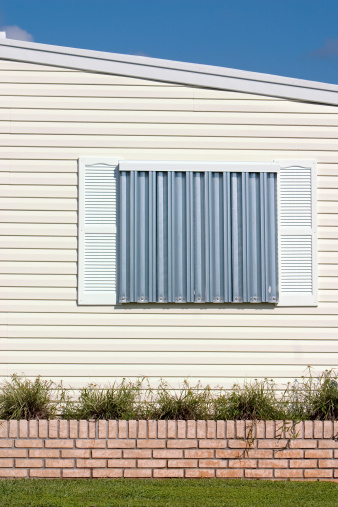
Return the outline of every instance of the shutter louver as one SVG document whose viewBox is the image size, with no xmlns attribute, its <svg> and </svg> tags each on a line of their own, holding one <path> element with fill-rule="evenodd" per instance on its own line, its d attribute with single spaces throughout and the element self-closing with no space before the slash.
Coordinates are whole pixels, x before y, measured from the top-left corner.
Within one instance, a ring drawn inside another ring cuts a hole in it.
<svg viewBox="0 0 338 507">
<path fill-rule="evenodd" d="M 116 218 L 117 198 L 117 170 L 118 160 L 96 158 L 92 159 L 86 158 L 79 160 L 79 241 L 78 264 L 78 305 L 112 305 L 116 303 L 117 224 Z"/>
<path fill-rule="evenodd" d="M 279 208 L 279 270 L 280 292 L 279 306 L 314 306 L 318 305 L 317 290 L 317 238 L 316 209 L 316 163 L 309 161 L 280 161 Z"/>
</svg>

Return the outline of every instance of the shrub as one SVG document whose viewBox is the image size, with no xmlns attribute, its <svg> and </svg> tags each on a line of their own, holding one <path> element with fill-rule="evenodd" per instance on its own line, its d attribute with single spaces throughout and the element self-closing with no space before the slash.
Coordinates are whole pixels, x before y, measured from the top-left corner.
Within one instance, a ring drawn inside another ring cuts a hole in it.
<svg viewBox="0 0 338 507">
<path fill-rule="evenodd" d="M 95 384 L 91 384 L 81 390 L 78 400 L 74 403 L 69 400 L 65 404 L 62 414 L 63 419 L 103 419 L 107 420 L 111 419 L 115 420 L 120 419 L 138 419 L 144 416 L 140 401 L 142 388 L 142 379 L 136 382 L 128 381 L 124 378 L 120 384 L 116 383 L 104 389 L 100 388 Z"/>
<path fill-rule="evenodd" d="M 214 407 L 214 419 L 219 420 L 264 420 L 278 420 L 285 419 L 286 414 L 283 403 L 277 399 L 275 383 L 271 380 L 266 379 L 263 381 L 245 382 L 243 387 L 237 384 L 234 384 L 230 393 L 222 393 L 214 399 L 213 405 Z"/>
<path fill-rule="evenodd" d="M 2 384 L 0 392 L 0 419 L 27 419 L 49 419 L 56 416 L 56 391 L 52 389 L 53 387 L 57 389 L 62 390 L 61 386 L 56 386 L 52 381 L 42 380 L 39 376 L 33 381 L 18 376 L 13 374 L 10 381 L 6 381 Z"/>
<path fill-rule="evenodd" d="M 186 379 L 183 385 L 178 391 L 174 389 L 166 382 L 162 379 L 159 386 L 155 393 L 153 403 L 153 407 L 149 412 L 148 417 L 152 419 L 165 420 L 175 420 L 179 419 L 186 420 L 205 420 L 210 418 L 210 411 L 212 400 L 211 391 L 209 387 L 202 387 L 199 382 L 195 387 L 191 387 Z"/>
</svg>

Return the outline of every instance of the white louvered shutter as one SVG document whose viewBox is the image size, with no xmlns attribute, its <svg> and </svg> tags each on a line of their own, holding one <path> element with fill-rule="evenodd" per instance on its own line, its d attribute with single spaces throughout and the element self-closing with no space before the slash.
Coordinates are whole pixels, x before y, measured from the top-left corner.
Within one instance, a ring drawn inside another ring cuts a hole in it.
<svg viewBox="0 0 338 507">
<path fill-rule="evenodd" d="M 317 214 L 316 205 L 317 201 L 316 190 L 316 163 L 311 161 L 280 161 L 279 196 L 279 306 L 317 306 L 318 302 L 317 261 Z"/>
<path fill-rule="evenodd" d="M 78 245 L 78 305 L 116 305 L 117 237 L 117 198 L 116 191 L 118 170 L 117 172 L 118 159 L 96 158 L 79 158 L 79 222 Z"/>
</svg>

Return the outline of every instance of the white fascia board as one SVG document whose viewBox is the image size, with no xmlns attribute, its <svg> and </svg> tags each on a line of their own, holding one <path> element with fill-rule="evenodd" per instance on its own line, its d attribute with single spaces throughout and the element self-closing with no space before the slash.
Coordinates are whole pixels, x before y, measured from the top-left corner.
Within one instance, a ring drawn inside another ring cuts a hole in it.
<svg viewBox="0 0 338 507">
<path fill-rule="evenodd" d="M 119 171 L 140 171 L 144 172 L 153 171 L 167 171 L 184 172 L 188 171 L 201 172 L 275 172 L 279 171 L 279 162 L 215 162 L 171 161 L 130 161 L 124 160 L 119 162 Z"/>
<path fill-rule="evenodd" d="M 276 76 L 232 69 L 151 58 L 69 48 L 5 39 L 0 39 L 0 58 L 10 60 L 75 69 L 86 71 L 147 79 L 158 81 L 224 90 L 235 91 L 324 104 L 338 105 L 338 86 L 322 83 Z"/>
</svg>

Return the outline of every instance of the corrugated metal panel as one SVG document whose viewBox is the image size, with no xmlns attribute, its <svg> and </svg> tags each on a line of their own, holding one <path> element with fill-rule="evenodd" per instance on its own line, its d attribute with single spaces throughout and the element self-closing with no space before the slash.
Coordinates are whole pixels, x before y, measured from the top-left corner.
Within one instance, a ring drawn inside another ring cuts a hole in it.
<svg viewBox="0 0 338 507">
<path fill-rule="evenodd" d="M 120 303 L 133 302 L 174 302 L 179 303 L 200 302 L 274 302 L 278 301 L 277 261 L 276 173 L 231 172 L 127 171 L 121 170 L 120 175 L 120 270 L 119 299 Z"/>
</svg>

